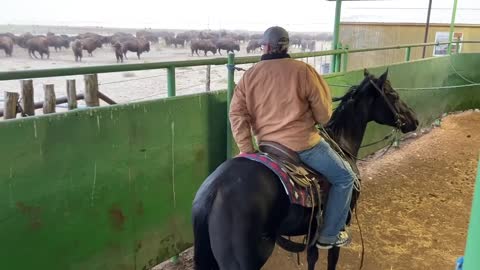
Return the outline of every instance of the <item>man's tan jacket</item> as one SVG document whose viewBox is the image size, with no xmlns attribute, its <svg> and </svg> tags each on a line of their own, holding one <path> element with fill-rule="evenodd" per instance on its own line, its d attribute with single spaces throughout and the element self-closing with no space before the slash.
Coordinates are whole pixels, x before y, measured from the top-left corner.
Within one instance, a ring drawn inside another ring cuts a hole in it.
<svg viewBox="0 0 480 270">
<path fill-rule="evenodd" d="M 309 64 L 288 58 L 263 60 L 245 72 L 243 76 L 236 87 L 231 104 L 229 114 L 233 135 L 241 152 L 253 152 L 251 130 L 259 141 L 273 141 L 286 146 L 295 151 L 302 151 L 310 148 L 317 144 L 321 139 L 315 127 L 315 123 L 324 124 L 330 119 L 332 111 L 331 93 L 325 80 Z"/>
</svg>

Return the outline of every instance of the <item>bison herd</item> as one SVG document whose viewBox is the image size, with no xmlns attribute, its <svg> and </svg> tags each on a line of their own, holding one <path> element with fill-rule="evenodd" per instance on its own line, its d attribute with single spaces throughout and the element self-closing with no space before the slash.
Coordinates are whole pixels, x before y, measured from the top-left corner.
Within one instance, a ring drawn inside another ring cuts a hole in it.
<svg viewBox="0 0 480 270">
<path fill-rule="evenodd" d="M 28 54 L 31 58 L 50 58 L 50 47 L 56 51 L 71 48 L 75 61 L 82 61 L 84 51 L 88 52 L 88 56 L 93 56 L 93 52 L 98 48 L 105 46 L 111 46 L 117 62 L 122 62 L 127 59 L 127 52 L 131 52 L 136 53 L 138 59 L 140 59 L 141 54 L 150 51 L 150 45 L 164 41 L 165 46 L 183 47 L 190 46 L 192 56 L 195 54 L 199 56 L 199 50 L 206 56 L 210 51 L 214 56 L 217 53 L 222 54 L 222 50 L 229 52 L 240 51 L 240 44 L 248 42 L 246 48 L 246 53 L 253 53 L 258 51 L 261 46 L 260 40 L 261 34 L 240 33 L 225 31 L 188 31 L 177 33 L 166 31 L 148 31 L 144 30 L 136 32 L 136 36 L 130 33 L 118 32 L 112 35 L 107 36 L 89 32 L 76 35 L 77 36 L 59 35 L 49 32 L 45 35 L 34 35 L 30 33 L 26 33 L 19 35 L 15 35 L 11 33 L 0 33 L 0 50 L 4 50 L 6 56 L 11 57 L 14 49 L 14 44 L 27 50 Z M 311 51 L 315 50 L 315 40 L 327 40 L 332 38 L 327 34 L 314 35 L 300 34 L 293 34 L 290 41 L 291 46 L 299 48 L 303 51 L 309 50 Z"/>
</svg>

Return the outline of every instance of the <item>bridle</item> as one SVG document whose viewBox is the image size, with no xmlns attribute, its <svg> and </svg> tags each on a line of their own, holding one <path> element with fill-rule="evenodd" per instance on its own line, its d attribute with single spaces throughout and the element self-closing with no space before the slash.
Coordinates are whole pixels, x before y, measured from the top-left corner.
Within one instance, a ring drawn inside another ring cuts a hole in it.
<svg viewBox="0 0 480 270">
<path fill-rule="evenodd" d="M 371 79 L 370 78 L 370 82 L 383 98 L 385 102 L 393 114 L 395 119 L 395 124 L 397 129 L 401 129 L 405 124 L 401 119 L 399 114 L 398 112 L 390 101 L 386 96 L 383 87 L 384 87 L 383 85 L 381 90 L 374 81 Z"/>
</svg>

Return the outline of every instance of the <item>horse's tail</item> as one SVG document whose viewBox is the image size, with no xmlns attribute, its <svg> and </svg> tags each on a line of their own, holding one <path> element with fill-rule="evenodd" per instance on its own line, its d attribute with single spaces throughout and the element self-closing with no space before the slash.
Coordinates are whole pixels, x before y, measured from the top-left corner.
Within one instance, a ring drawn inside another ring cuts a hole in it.
<svg viewBox="0 0 480 270">
<path fill-rule="evenodd" d="M 195 270 L 210 270 L 219 269 L 211 248 L 208 220 L 216 196 L 216 192 L 211 190 L 206 192 L 206 189 L 211 189 L 212 185 L 208 187 L 201 187 L 194 201 L 192 211 L 192 215 L 194 239 L 194 262 Z"/>
</svg>

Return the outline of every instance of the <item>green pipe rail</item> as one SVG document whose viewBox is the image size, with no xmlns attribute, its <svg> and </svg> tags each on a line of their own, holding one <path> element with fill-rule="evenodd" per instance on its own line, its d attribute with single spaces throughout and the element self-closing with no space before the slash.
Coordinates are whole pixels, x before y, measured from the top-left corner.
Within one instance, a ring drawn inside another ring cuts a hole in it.
<svg viewBox="0 0 480 270">
<path fill-rule="evenodd" d="M 228 57 L 228 65 L 227 63 L 228 71 L 228 75 L 227 82 L 228 80 L 227 90 L 227 111 L 229 110 L 230 106 L 231 98 L 232 100 L 235 85 L 234 80 L 234 54 L 229 52 Z M 232 149 L 233 135 L 231 131 L 230 122 L 227 116 L 227 130 L 226 128 L 227 136 L 227 148 L 226 153 L 227 153 L 226 157 L 227 159 L 231 157 L 232 155 Z"/>
<path fill-rule="evenodd" d="M 6 80 L 27 79 L 62 76 L 79 75 L 95 73 L 99 74 L 104 73 L 134 71 L 158 69 L 164 69 L 171 70 L 177 68 L 186 67 L 212 65 L 224 65 L 228 63 L 228 58 L 214 58 L 210 59 L 205 59 L 178 61 L 172 61 L 148 63 L 113 65 L 105 65 L 82 67 L 61 68 L 49 69 L 26 70 L 20 71 L 6 71 L 0 72 L 0 81 Z M 450 44 L 449 42 L 442 42 L 438 43 L 433 42 L 429 43 L 422 43 L 399 45 L 371 48 L 349 49 L 344 48 L 336 50 L 329 50 L 312 52 L 294 53 L 290 54 L 292 58 L 302 58 L 337 55 L 376 51 L 431 46 Z M 255 63 L 260 60 L 260 56 L 253 56 L 249 57 L 239 57 L 235 58 L 235 64 L 246 64 Z M 480 41 L 455 41 L 455 43 L 480 43 Z M 173 79 L 175 75 L 170 71 L 170 78 Z M 338 68 L 335 72 L 340 72 Z"/>
<path fill-rule="evenodd" d="M 453 39 L 454 32 L 455 22 L 457 7 L 457 0 L 454 0 L 454 4 L 453 6 L 451 20 L 449 32 L 449 39 L 448 50 L 448 54 L 451 54 L 452 43 Z"/>
<path fill-rule="evenodd" d="M 477 169 L 477 175 L 476 180 L 470 220 L 466 246 L 465 257 L 463 268 L 463 270 L 478 270 L 480 267 L 480 256 L 478 256 L 480 249 L 480 157 Z"/>
<path fill-rule="evenodd" d="M 341 12 L 342 0 L 336 0 L 336 5 L 334 23 L 334 28 L 332 45 L 332 49 L 336 50 L 339 42 L 340 23 L 341 17 Z M 337 72 L 335 68 L 337 64 L 338 58 L 337 60 L 337 55 L 333 55 L 332 58 L 331 69 L 329 69 L 333 72 Z"/>
</svg>

